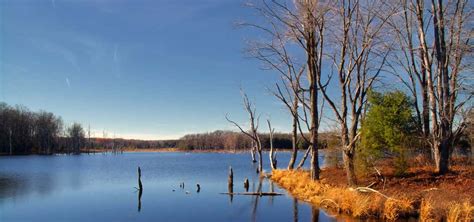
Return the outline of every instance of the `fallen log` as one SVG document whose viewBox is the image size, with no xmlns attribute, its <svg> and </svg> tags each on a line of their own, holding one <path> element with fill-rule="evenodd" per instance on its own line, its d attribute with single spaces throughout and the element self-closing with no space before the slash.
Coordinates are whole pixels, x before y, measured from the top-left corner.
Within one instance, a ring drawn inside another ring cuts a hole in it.
<svg viewBox="0 0 474 222">
<path fill-rule="evenodd" d="M 283 195 L 285 194 L 273 192 L 248 192 L 236 193 L 232 193 L 226 192 L 228 193 L 221 193 L 219 194 L 232 195 L 243 195 L 260 196 L 278 196 Z"/>
<path fill-rule="evenodd" d="M 386 198 L 387 199 L 395 200 L 396 201 L 400 201 L 396 199 L 386 195 L 382 193 L 381 192 L 371 188 L 367 187 L 358 187 L 354 189 L 353 190 L 363 193 L 375 193 L 380 195 Z M 352 189 L 351 187 L 350 189 Z"/>
</svg>

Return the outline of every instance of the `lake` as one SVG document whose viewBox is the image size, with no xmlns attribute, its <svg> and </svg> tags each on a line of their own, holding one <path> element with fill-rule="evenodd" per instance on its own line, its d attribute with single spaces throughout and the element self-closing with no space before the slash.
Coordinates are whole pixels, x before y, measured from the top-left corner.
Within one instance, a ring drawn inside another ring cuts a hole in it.
<svg viewBox="0 0 474 222">
<path fill-rule="evenodd" d="M 264 178 L 261 184 L 262 192 L 276 191 L 286 195 L 271 197 L 243 196 L 235 195 L 231 197 L 220 193 L 227 192 L 227 178 L 229 165 L 234 169 L 234 192 L 244 192 L 243 181 L 247 176 L 250 182 L 250 191 L 256 191 L 259 186 L 259 179 L 256 173 L 256 164 L 251 163 L 249 153 L 230 154 L 220 153 L 137 153 L 109 154 L 95 154 L 39 156 L 0 156 L 0 221 L 336 221 L 322 210 L 312 209 L 310 205 L 296 200 Z M 140 204 L 138 199 L 137 184 L 137 166 L 141 167 L 142 172 L 143 192 Z M 277 153 L 278 163 L 281 167 L 286 167 L 290 152 Z M 268 173 L 268 155 L 264 154 L 264 165 Z M 196 183 L 201 185 L 200 193 L 196 192 Z M 320 161 L 324 162 L 324 152 L 321 152 Z M 180 188 L 181 181 L 185 185 L 184 189 Z"/>
</svg>

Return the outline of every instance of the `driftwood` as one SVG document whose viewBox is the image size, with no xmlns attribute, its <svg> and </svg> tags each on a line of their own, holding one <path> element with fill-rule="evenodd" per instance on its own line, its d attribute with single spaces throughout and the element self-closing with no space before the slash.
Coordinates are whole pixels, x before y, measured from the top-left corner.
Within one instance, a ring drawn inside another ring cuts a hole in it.
<svg viewBox="0 0 474 222">
<path fill-rule="evenodd" d="M 398 200 L 388 196 L 382 193 L 381 192 L 371 188 L 367 187 L 358 187 L 353 190 L 363 193 L 375 193 L 380 195 L 386 198 L 387 199 L 395 200 L 398 201 Z"/>
<path fill-rule="evenodd" d="M 237 193 L 233 193 L 227 192 L 229 193 L 221 193 L 219 194 L 232 195 L 242 195 L 259 196 L 278 196 L 283 195 L 285 194 L 273 192 L 245 192 Z"/>
<path fill-rule="evenodd" d="M 337 204 L 334 200 L 330 199 L 324 199 L 320 201 L 321 206 L 323 203 L 324 202 L 328 202 L 333 203 L 336 207 L 338 210 L 340 208 L 339 204 Z"/>
</svg>

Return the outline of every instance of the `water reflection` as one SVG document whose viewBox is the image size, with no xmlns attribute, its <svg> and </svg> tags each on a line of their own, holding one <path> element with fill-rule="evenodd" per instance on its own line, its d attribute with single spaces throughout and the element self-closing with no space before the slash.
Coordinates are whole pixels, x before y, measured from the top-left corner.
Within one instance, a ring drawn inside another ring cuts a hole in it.
<svg viewBox="0 0 474 222">
<path fill-rule="evenodd" d="M 34 194 L 39 194 L 43 196 L 46 196 L 55 190 L 57 186 L 56 176 L 46 173 L 47 174 L 42 174 L 31 177 L 26 177 L 21 175 L 11 174 L 4 174 L 0 175 L 0 200 L 7 198 L 15 198 L 15 199 L 28 196 Z"/>
<path fill-rule="evenodd" d="M 274 183 L 271 181 L 269 181 L 269 192 L 273 193 L 275 192 L 274 187 Z M 274 196 L 269 196 L 269 201 L 270 205 L 273 205 L 273 200 Z"/>
<path fill-rule="evenodd" d="M 234 180 L 238 185 L 232 188 L 228 193 L 238 193 L 247 191 L 241 184 L 247 177 L 249 181 L 249 192 L 286 192 L 265 178 L 261 178 L 255 173 L 256 165 L 250 163 L 247 155 L 231 154 L 194 154 L 172 153 L 125 153 L 121 155 L 101 155 L 55 156 L 0 157 L 0 221 L 152 221 L 158 219 L 165 221 L 274 221 L 308 221 L 312 218 L 327 221 L 328 217 L 322 211 L 318 214 L 307 204 L 284 196 L 280 197 L 255 195 L 249 196 L 219 195 L 226 190 L 229 164 L 234 168 Z M 143 191 L 130 192 L 137 184 L 137 168 L 139 164 L 144 172 L 142 178 L 147 188 L 147 197 L 143 197 Z M 281 162 L 287 162 L 290 156 L 283 152 L 279 157 Z M 193 190 L 186 194 L 183 181 Z M 199 181 L 201 187 L 199 195 L 194 185 Z M 183 213 L 183 210 L 189 211 L 193 213 Z M 158 211 L 145 209 L 162 209 Z M 94 219 L 88 216 L 94 214 Z M 177 188 L 179 183 L 181 189 Z M 103 206 L 107 206 L 105 211 Z"/>
<path fill-rule="evenodd" d="M 318 222 L 320 218 L 320 212 L 319 208 L 313 207 L 312 208 L 312 216 L 311 221 L 314 222 Z"/>
<path fill-rule="evenodd" d="M 141 210 L 142 201 L 141 203 L 142 193 L 143 192 L 142 189 L 139 189 L 138 192 L 138 212 L 142 211 Z"/>
<path fill-rule="evenodd" d="M 262 196 L 258 195 L 254 195 L 252 214 L 252 221 L 257 221 L 257 210 L 259 199 Z M 258 177 L 258 185 L 256 193 L 261 193 L 262 191 L 262 187 L 263 177 Z"/>
<path fill-rule="evenodd" d="M 293 198 L 293 220 L 294 222 L 298 222 L 298 200 L 295 198 Z"/>
</svg>

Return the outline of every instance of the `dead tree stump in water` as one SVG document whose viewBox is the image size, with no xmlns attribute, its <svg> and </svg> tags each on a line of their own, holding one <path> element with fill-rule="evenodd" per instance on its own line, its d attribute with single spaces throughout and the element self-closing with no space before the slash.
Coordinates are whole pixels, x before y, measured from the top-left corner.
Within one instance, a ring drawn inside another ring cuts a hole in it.
<svg viewBox="0 0 474 222">
<path fill-rule="evenodd" d="M 230 193 L 233 193 L 233 170 L 231 166 L 229 169 L 228 184 L 228 188 Z"/>
<path fill-rule="evenodd" d="M 230 199 L 230 203 L 232 203 L 233 199 L 233 171 L 231 165 L 229 168 L 228 185 L 228 192 L 230 195 L 229 194 Z"/>
<path fill-rule="evenodd" d="M 138 187 L 139 185 L 138 190 L 138 212 L 142 211 L 141 210 L 141 200 L 143 189 L 142 183 L 141 180 L 141 170 L 139 166 L 138 169 Z"/>
<path fill-rule="evenodd" d="M 138 168 L 138 186 L 139 186 L 138 188 L 140 192 L 144 189 L 143 188 L 141 180 L 141 170 L 139 166 Z"/>
<path fill-rule="evenodd" d="M 249 189 L 249 182 L 248 178 L 245 178 L 244 185 L 244 187 L 245 189 L 247 193 Z"/>
</svg>

